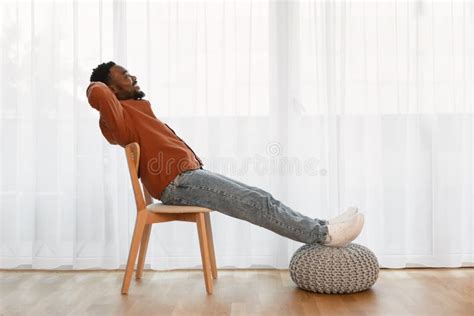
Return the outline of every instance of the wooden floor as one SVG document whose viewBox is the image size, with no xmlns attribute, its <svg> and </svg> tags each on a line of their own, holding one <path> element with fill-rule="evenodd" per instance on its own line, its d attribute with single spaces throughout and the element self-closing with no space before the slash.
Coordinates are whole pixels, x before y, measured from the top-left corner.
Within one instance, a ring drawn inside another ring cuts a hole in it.
<svg viewBox="0 0 474 316">
<path fill-rule="evenodd" d="M 474 315 L 474 268 L 462 268 L 458 269 L 410 269 L 394 270 L 382 269 L 377 282 L 370 290 L 348 295 L 330 295 L 318 294 L 298 289 L 292 281 L 287 270 L 219 270 L 219 277 L 214 282 L 214 295 L 206 295 L 202 272 L 197 270 L 161 271 L 146 270 L 142 280 L 137 281 L 133 278 L 128 296 L 120 295 L 123 271 L 66 271 L 62 272 L 42 271 L 11 271 L 0 270 L 0 315 L 299 315 L 431 315 Z"/>
</svg>

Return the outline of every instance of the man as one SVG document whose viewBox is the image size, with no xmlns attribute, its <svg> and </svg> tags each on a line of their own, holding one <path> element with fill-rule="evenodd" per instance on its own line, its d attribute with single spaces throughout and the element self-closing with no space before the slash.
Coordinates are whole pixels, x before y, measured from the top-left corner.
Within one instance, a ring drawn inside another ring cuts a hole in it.
<svg viewBox="0 0 474 316">
<path fill-rule="evenodd" d="M 129 73 L 125 68 L 112 62 L 99 64 L 94 70 L 90 78 L 91 83 L 87 89 L 87 95 L 90 105 L 100 112 L 99 124 L 104 137 L 112 144 L 117 144 L 123 147 L 132 142 L 139 143 L 141 149 L 139 175 L 143 184 L 152 196 L 166 204 L 195 205 L 215 210 L 230 216 L 244 220 L 265 228 L 285 237 L 304 243 L 318 243 L 335 247 L 344 247 L 357 237 L 362 229 L 365 217 L 352 206 L 338 216 L 328 221 L 310 218 L 293 210 L 276 199 L 269 193 L 259 188 L 247 185 L 217 173 L 204 169 L 202 161 L 186 143 L 174 133 L 172 129 L 154 115 L 149 101 L 144 99 L 145 94 L 137 84 L 137 78 Z"/>
</svg>

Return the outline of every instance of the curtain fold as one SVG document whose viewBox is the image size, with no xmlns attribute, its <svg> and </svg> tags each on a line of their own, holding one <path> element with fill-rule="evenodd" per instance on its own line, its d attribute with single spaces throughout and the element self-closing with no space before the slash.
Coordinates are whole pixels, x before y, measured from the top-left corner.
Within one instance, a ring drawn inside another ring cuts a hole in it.
<svg viewBox="0 0 474 316">
<path fill-rule="evenodd" d="M 357 205 L 367 219 L 362 234 L 354 241 L 373 249 L 383 267 L 397 268 L 415 266 L 450 267 L 473 266 L 474 225 L 473 206 L 474 3 L 470 1 L 454 2 L 420 1 L 359 2 L 347 1 L 101 1 L 94 2 L 72 1 L 8 1 L 0 3 L 0 154 L 0 268 L 66 269 L 123 268 L 126 264 L 136 213 L 123 147 L 109 145 L 98 129 L 98 113 L 88 105 L 85 93 L 93 67 L 113 59 L 136 76 L 156 115 L 172 127 L 203 160 L 205 168 L 267 190 L 284 203 L 308 216 L 326 219 L 336 215 L 349 205 Z M 263 267 L 287 268 L 293 252 L 303 245 L 251 224 L 214 212 L 212 218 L 218 267 L 256 268 Z M 156 269 L 201 267 L 197 233 L 192 224 L 176 222 L 154 225 L 145 266 Z"/>
</svg>

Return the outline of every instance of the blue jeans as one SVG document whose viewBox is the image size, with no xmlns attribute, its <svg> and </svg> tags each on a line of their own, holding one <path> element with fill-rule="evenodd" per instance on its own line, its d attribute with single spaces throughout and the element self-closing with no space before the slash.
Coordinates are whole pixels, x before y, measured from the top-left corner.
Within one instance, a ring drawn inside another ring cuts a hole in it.
<svg viewBox="0 0 474 316">
<path fill-rule="evenodd" d="M 218 173 L 203 169 L 185 170 L 169 183 L 161 195 L 161 200 L 164 204 L 177 205 L 189 205 L 205 207 L 233 217 L 247 221 L 270 230 L 282 236 L 304 243 L 320 243 L 325 240 L 328 232 L 327 221 L 318 219 L 313 219 L 293 210 L 276 199 L 269 193 L 259 188 L 250 186 L 227 177 Z"/>
</svg>

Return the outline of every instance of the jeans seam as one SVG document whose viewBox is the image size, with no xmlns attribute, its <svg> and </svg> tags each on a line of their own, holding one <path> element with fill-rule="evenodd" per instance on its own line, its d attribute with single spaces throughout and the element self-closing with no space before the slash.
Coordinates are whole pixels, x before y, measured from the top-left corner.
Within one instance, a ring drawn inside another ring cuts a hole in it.
<svg viewBox="0 0 474 316">
<path fill-rule="evenodd" d="M 214 190 L 210 188 L 202 186 L 196 186 L 193 185 L 189 186 L 181 186 L 186 190 L 194 188 L 204 189 L 204 190 L 216 193 L 221 194 L 234 200 L 238 200 L 238 201 L 250 206 L 257 208 L 262 213 L 261 217 L 267 218 L 268 219 L 282 227 L 286 229 L 288 229 L 298 233 L 305 233 L 305 232 L 297 228 L 296 228 L 286 225 L 282 222 L 272 216 L 256 205 L 248 203 L 238 199 L 232 195 L 225 194 L 225 192 L 223 191 L 218 190 Z M 314 235 L 310 233 L 308 234 L 310 237 L 314 237 Z M 187 201 L 183 199 L 179 199 L 184 203 Z M 172 199 L 176 201 L 178 200 L 176 199 Z"/>
</svg>

